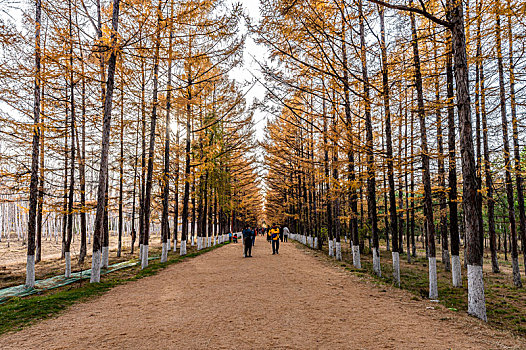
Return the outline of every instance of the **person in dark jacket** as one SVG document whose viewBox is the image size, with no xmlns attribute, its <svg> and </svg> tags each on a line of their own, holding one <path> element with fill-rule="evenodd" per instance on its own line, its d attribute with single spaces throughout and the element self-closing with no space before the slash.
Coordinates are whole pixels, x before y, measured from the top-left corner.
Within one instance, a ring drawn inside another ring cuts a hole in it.
<svg viewBox="0 0 526 350">
<path fill-rule="evenodd" d="M 252 257 L 251 253 L 252 247 L 252 242 L 254 233 L 251 229 L 251 228 L 247 226 L 242 232 L 243 237 L 244 249 L 244 257 Z"/>
</svg>

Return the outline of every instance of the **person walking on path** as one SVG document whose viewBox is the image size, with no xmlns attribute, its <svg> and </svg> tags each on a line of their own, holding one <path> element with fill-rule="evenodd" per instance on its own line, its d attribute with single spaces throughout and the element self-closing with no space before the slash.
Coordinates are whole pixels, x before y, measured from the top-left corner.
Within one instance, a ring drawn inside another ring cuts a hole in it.
<svg viewBox="0 0 526 350">
<path fill-rule="evenodd" d="M 284 242 L 288 242 L 288 236 L 290 232 L 287 226 L 286 225 L 283 229 L 283 232 Z"/>
<path fill-rule="evenodd" d="M 273 255 L 275 254 L 279 254 L 279 246 L 280 230 L 278 226 L 274 224 L 269 232 L 270 237 L 272 242 L 272 247 Z"/>
<path fill-rule="evenodd" d="M 244 257 L 252 257 L 251 253 L 252 247 L 252 241 L 253 231 L 247 226 L 242 232 L 243 237 L 244 249 Z"/>
</svg>

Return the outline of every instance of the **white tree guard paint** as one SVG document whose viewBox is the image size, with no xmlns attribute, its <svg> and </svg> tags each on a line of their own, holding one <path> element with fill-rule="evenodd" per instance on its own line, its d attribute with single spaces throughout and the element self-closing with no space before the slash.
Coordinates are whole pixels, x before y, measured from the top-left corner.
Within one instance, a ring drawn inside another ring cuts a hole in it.
<svg viewBox="0 0 526 350">
<path fill-rule="evenodd" d="M 451 259 L 452 265 L 452 278 L 453 286 L 456 287 L 462 287 L 461 268 L 460 257 L 457 255 L 452 255 Z"/>
<path fill-rule="evenodd" d="M 318 237 L 314 237 L 314 241 L 313 248 L 317 248 L 318 246 Z"/>
<path fill-rule="evenodd" d="M 437 280 L 436 261 L 436 257 L 430 257 L 428 258 L 429 270 L 429 299 L 433 300 L 438 299 L 438 291 Z"/>
<path fill-rule="evenodd" d="M 167 257 L 169 248 L 168 243 L 162 243 L 161 263 L 165 262 L 167 261 Z"/>
<path fill-rule="evenodd" d="M 174 240 L 173 251 L 174 252 L 176 252 L 177 248 L 177 240 Z"/>
<path fill-rule="evenodd" d="M 139 246 L 139 261 L 142 261 L 142 254 L 143 250 L 142 247 L 142 243 L 140 243 Z"/>
<path fill-rule="evenodd" d="M 108 268 L 109 262 L 109 247 L 102 247 L 102 268 Z"/>
<path fill-rule="evenodd" d="M 169 238 L 167 241 L 167 251 L 170 251 L 171 249 L 171 241 Z"/>
<path fill-rule="evenodd" d="M 512 258 L 512 268 L 514 285 L 517 286 L 521 286 L 521 281 L 519 264 L 518 257 L 516 258 Z"/>
<path fill-rule="evenodd" d="M 148 245 L 143 245 L 143 249 L 141 263 L 141 269 L 143 269 L 147 267 L 148 265 Z"/>
<path fill-rule="evenodd" d="M 216 244 L 216 236 L 213 236 L 213 246 L 217 245 Z"/>
<path fill-rule="evenodd" d="M 341 242 L 335 242 L 336 251 L 335 255 L 337 260 L 341 261 L 342 259 L 341 246 Z"/>
<path fill-rule="evenodd" d="M 468 287 L 468 314 L 469 314 L 485 321 L 487 321 L 486 311 L 484 290 L 483 271 L 482 266 L 468 265 L 467 269 Z"/>
<path fill-rule="evenodd" d="M 181 241 L 180 248 L 180 254 L 181 256 L 186 255 L 186 240 L 182 240 L 184 241 Z"/>
<path fill-rule="evenodd" d="M 376 274 L 381 277 L 381 271 L 380 258 L 377 247 L 372 249 L 373 257 L 373 269 Z"/>
<path fill-rule="evenodd" d="M 400 285 L 400 272 L 399 253 L 397 252 L 392 252 L 393 275 L 393 280 L 394 278 L 395 284 L 399 287 Z"/>
<path fill-rule="evenodd" d="M 194 246 L 195 244 L 195 237 L 193 236 L 191 236 L 191 246 Z"/>
<path fill-rule="evenodd" d="M 26 276 L 25 288 L 34 288 L 35 284 L 35 256 L 33 255 L 27 255 Z"/>
<path fill-rule="evenodd" d="M 101 252 L 97 251 L 93 253 L 92 260 L 90 283 L 96 283 L 100 282 L 100 266 Z"/>
<path fill-rule="evenodd" d="M 212 239 L 209 235 L 208 240 L 207 247 L 211 247 L 212 245 Z"/>
<path fill-rule="evenodd" d="M 65 278 L 70 278 L 71 276 L 71 253 L 69 252 L 65 252 Z"/>
<path fill-rule="evenodd" d="M 329 256 L 333 256 L 333 242 L 332 240 L 328 240 L 328 252 Z"/>
<path fill-rule="evenodd" d="M 203 241 L 202 237 L 197 237 L 197 249 L 198 251 L 202 249 Z"/>
<path fill-rule="evenodd" d="M 352 245 L 353 260 L 353 264 L 355 268 L 361 269 L 361 262 L 360 253 L 360 249 L 359 245 Z"/>
</svg>

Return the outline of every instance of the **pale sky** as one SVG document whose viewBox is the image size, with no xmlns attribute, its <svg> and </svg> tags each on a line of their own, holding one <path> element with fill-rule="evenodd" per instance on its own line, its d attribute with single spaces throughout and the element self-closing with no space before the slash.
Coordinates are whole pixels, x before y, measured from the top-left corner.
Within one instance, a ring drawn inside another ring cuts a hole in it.
<svg viewBox="0 0 526 350">
<path fill-rule="evenodd" d="M 267 52 L 266 48 L 256 44 L 252 38 L 248 37 L 246 41 L 244 55 L 244 61 L 242 65 L 231 72 L 230 76 L 241 83 L 246 82 L 251 82 L 255 80 L 253 76 L 254 75 L 258 77 L 262 81 L 262 77 L 259 71 L 259 67 L 252 57 L 253 56 L 262 62 L 267 56 Z M 231 3 L 241 3 L 255 23 L 259 18 L 259 0 L 230 0 Z M 258 140 L 262 140 L 264 136 L 264 128 L 266 125 L 266 114 L 258 110 L 255 111 L 254 120 L 256 132 L 256 136 Z M 247 94 L 246 99 L 248 104 L 252 103 L 254 99 L 263 100 L 266 91 L 265 88 L 258 83 L 255 84 Z M 245 89 L 249 89 L 252 84 L 249 84 Z M 246 29 L 243 23 L 243 30 L 246 31 Z"/>
</svg>

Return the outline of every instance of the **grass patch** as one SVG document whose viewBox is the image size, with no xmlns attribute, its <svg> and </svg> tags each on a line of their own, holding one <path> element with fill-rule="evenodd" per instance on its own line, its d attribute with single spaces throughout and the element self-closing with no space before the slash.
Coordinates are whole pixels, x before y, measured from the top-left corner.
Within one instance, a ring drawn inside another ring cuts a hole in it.
<svg viewBox="0 0 526 350">
<path fill-rule="evenodd" d="M 83 281 L 42 293 L 41 295 L 34 295 L 23 298 L 13 298 L 5 303 L 0 305 L 0 334 L 12 331 L 18 331 L 38 321 L 53 317 L 62 312 L 75 303 L 82 302 L 94 298 L 103 294 L 117 285 L 154 275 L 169 266 L 200 255 L 228 244 L 228 242 L 197 251 L 191 252 L 184 256 L 180 256 L 172 253 L 167 262 L 163 263 L 159 261 L 150 261 L 149 266 L 142 270 L 137 266 L 132 267 L 114 272 L 110 274 L 101 276 L 101 282 L 92 284 L 85 280 Z"/>
</svg>

